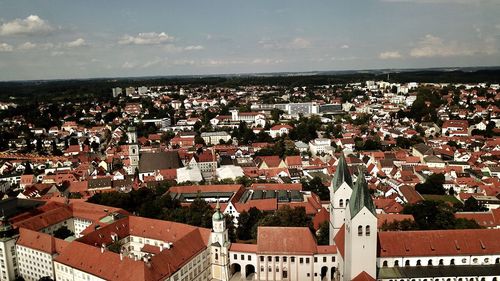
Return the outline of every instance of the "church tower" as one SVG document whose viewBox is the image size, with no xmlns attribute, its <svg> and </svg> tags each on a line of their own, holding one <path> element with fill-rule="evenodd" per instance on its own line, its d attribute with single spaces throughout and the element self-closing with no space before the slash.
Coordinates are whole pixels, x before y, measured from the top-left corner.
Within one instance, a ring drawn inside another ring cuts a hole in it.
<svg viewBox="0 0 500 281">
<path fill-rule="evenodd" d="M 350 199 L 352 192 L 352 188 L 353 184 L 351 175 L 348 168 L 347 163 L 345 159 L 344 153 L 342 153 L 338 161 L 335 173 L 330 188 L 330 232 L 329 230 L 330 245 L 334 245 L 334 238 L 342 226 L 345 222 L 345 211 Z"/>
<path fill-rule="evenodd" d="M 137 141 L 137 135 L 135 127 L 130 126 L 127 130 L 128 150 L 129 157 L 130 163 L 130 167 L 128 172 L 133 175 L 138 167 L 139 167 L 139 147 Z"/>
<path fill-rule="evenodd" d="M 359 170 L 358 176 L 346 211 L 345 236 L 344 280 L 352 280 L 362 273 L 367 274 L 373 278 L 376 278 L 376 263 L 377 241 L 377 223 L 376 210 L 368 188 L 363 171 Z"/>
<path fill-rule="evenodd" d="M 230 243 L 228 235 L 228 231 L 226 227 L 225 219 L 224 215 L 220 212 L 220 204 L 217 200 L 216 210 L 212 217 L 213 229 L 211 235 L 211 251 L 212 271 L 212 275 L 215 280 L 229 280 L 229 251 Z"/>
</svg>

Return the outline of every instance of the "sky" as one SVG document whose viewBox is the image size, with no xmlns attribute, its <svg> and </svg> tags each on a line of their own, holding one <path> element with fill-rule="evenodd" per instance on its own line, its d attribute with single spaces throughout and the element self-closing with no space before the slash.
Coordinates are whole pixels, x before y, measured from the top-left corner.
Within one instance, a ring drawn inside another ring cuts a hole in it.
<svg viewBox="0 0 500 281">
<path fill-rule="evenodd" d="M 0 80 L 24 80 L 111 77 L 223 74 L 271 72 L 296 72 L 330 70 L 363 70 L 367 69 L 490 66 L 500 66 L 500 0 L 175 0 L 142 1 L 132 0 L 0 0 Z"/>
</svg>

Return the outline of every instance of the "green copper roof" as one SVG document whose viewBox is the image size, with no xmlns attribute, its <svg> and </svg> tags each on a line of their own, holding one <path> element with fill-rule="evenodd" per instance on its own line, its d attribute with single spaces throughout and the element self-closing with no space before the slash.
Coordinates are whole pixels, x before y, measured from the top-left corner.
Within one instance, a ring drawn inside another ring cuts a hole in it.
<svg viewBox="0 0 500 281">
<path fill-rule="evenodd" d="M 214 213 L 212 217 L 213 221 L 219 221 L 224 220 L 224 216 L 220 211 L 220 205 L 219 201 L 217 201 L 216 210 L 216 212 Z"/>
<path fill-rule="evenodd" d="M 344 153 L 341 153 L 336 169 L 333 180 L 333 188 L 334 192 L 337 191 L 341 184 L 345 182 L 351 187 L 353 186 L 352 178 L 350 173 L 348 167 L 347 163 L 345 159 Z"/>
<path fill-rule="evenodd" d="M 354 186 L 349 203 L 350 212 L 351 214 L 351 218 L 355 217 L 359 213 L 363 207 L 365 207 L 376 216 L 376 210 L 373 201 L 369 192 L 368 185 L 364 176 L 364 172 L 359 169 L 358 177 Z"/>
</svg>

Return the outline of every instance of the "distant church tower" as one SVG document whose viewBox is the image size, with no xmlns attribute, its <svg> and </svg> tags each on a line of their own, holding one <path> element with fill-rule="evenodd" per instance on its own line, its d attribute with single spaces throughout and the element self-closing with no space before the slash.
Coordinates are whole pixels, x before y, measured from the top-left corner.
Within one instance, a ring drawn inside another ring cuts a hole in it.
<svg viewBox="0 0 500 281">
<path fill-rule="evenodd" d="M 329 235 L 330 245 L 333 245 L 335 236 L 343 225 L 344 225 L 346 216 L 345 214 L 347 205 L 348 205 L 352 192 L 352 188 L 353 184 L 351 175 L 348 168 L 344 153 L 342 153 L 338 161 L 336 170 L 330 188 L 330 228 Z"/>
<path fill-rule="evenodd" d="M 129 153 L 130 167 L 129 174 L 134 174 L 136 170 L 139 166 L 139 147 L 137 141 L 137 135 L 135 127 L 130 126 L 127 130 L 128 150 L 129 148 L 128 155 Z"/>
<path fill-rule="evenodd" d="M 345 235 L 344 280 L 351 280 L 357 277 L 361 274 L 367 274 L 373 278 L 376 278 L 376 263 L 377 241 L 377 223 L 376 210 L 373 201 L 369 192 L 368 186 L 363 172 L 360 169 L 346 212 Z"/>
<path fill-rule="evenodd" d="M 212 275 L 215 280 L 229 280 L 229 251 L 230 243 L 226 226 L 224 215 L 221 213 L 219 201 L 217 201 L 216 210 L 212 217 L 213 230 L 211 234 L 211 251 L 212 271 Z"/>
</svg>

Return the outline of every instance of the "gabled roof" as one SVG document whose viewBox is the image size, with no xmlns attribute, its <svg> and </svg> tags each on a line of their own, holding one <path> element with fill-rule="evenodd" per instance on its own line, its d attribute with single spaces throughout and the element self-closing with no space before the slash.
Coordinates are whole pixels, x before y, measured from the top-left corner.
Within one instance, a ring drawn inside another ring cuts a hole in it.
<svg viewBox="0 0 500 281">
<path fill-rule="evenodd" d="M 364 271 L 362 272 L 352 279 L 352 281 L 375 281 L 375 278 L 371 276 L 367 273 Z"/>
<path fill-rule="evenodd" d="M 344 153 L 341 153 L 341 155 L 338 161 L 336 169 L 333 180 L 333 191 L 337 191 L 340 186 L 345 182 L 351 187 L 353 186 L 352 178 L 348 168 L 347 163 L 345 159 Z"/>
<path fill-rule="evenodd" d="M 386 232 L 378 232 L 379 246 L 379 257 L 400 257 L 423 256 L 451 256 L 480 255 L 497 254 L 500 250 L 500 229 L 466 229 L 462 230 L 442 230 L 420 231 Z"/>
<path fill-rule="evenodd" d="M 257 248 L 257 253 L 262 254 L 312 254 L 317 252 L 317 244 L 310 230 L 306 227 L 258 227 Z"/>
<path fill-rule="evenodd" d="M 355 185 L 353 189 L 349 203 L 350 213 L 352 219 L 365 207 L 374 215 L 376 216 L 376 210 L 373 201 L 369 192 L 368 185 L 362 171 L 359 171 L 358 177 Z"/>
</svg>

